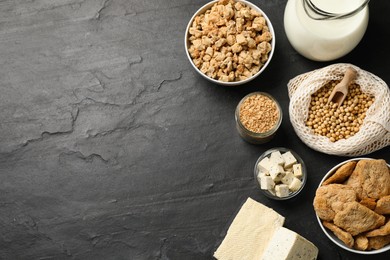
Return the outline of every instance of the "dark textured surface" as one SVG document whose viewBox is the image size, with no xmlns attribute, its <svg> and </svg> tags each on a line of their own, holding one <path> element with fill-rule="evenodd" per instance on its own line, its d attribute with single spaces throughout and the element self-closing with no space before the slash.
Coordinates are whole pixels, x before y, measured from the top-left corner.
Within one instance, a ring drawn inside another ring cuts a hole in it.
<svg viewBox="0 0 390 260">
<path fill-rule="evenodd" d="M 390 253 L 364 257 L 341 250 L 327 239 L 317 224 L 312 206 L 316 186 L 329 168 L 345 159 L 316 152 L 304 145 L 293 131 L 288 116 L 287 81 L 296 75 L 337 62 L 350 62 L 390 82 L 390 54 L 388 46 L 390 1 L 370 1 L 371 15 L 368 30 L 362 42 L 353 52 L 339 60 L 327 63 L 312 62 L 298 55 L 287 42 L 283 27 L 283 14 L 286 1 L 272 0 L 254 1 L 268 14 L 276 31 L 276 53 L 266 72 L 251 83 L 239 87 L 227 88 L 211 84 L 196 74 L 187 60 L 183 44 L 184 31 L 190 16 L 207 1 L 72 0 L 5 0 L 0 2 L 0 259 L 211 259 L 214 251 L 221 241 L 235 213 L 248 196 L 273 208 L 286 217 L 285 225 L 315 243 L 320 248 L 320 259 L 388 259 Z M 263 197 L 256 188 L 252 170 L 257 157 L 267 149 L 279 146 L 292 148 L 306 161 L 309 174 L 308 182 L 302 194 L 291 202 L 275 202 Z M 244 95 L 255 90 L 267 91 L 281 102 L 285 118 L 274 140 L 262 146 L 249 145 L 240 139 L 234 125 L 234 108 Z M 368 156 L 390 160 L 390 151 L 388 147 Z"/>
</svg>

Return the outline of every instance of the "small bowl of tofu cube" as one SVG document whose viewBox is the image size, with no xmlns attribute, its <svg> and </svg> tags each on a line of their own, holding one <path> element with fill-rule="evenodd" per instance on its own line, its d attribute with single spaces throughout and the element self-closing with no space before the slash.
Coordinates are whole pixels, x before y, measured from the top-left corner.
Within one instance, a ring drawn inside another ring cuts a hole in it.
<svg viewBox="0 0 390 260">
<path fill-rule="evenodd" d="M 307 179 L 307 171 L 303 160 L 297 153 L 290 149 L 282 147 L 277 147 L 266 151 L 257 159 L 254 169 L 254 174 L 255 180 L 263 194 L 269 198 L 277 200 L 287 200 L 297 196 L 304 187 Z"/>
</svg>

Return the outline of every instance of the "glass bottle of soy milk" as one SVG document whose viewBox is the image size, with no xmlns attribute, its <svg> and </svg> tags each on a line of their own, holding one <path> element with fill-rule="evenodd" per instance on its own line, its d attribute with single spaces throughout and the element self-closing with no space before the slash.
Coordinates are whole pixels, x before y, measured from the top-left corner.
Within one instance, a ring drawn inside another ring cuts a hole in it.
<svg viewBox="0 0 390 260">
<path fill-rule="evenodd" d="M 319 61 L 330 61 L 341 57 L 345 55 L 355 48 L 364 35 L 367 27 L 369 14 L 368 5 L 369 0 L 288 0 L 285 10 L 284 17 L 284 25 L 286 34 L 289 41 L 296 51 L 309 59 Z"/>
</svg>

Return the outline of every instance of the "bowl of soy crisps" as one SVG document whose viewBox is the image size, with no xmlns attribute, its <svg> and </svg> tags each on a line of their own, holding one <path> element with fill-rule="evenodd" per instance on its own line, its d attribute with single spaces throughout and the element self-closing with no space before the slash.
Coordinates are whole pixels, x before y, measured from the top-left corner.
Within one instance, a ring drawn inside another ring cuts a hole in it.
<svg viewBox="0 0 390 260">
<path fill-rule="evenodd" d="M 318 223 L 326 236 L 334 243 L 338 246 L 350 252 L 361 254 L 378 254 L 390 250 L 390 166 L 384 159 L 362 158 L 354 158 L 342 162 L 330 169 L 323 178 L 318 187 L 313 201 L 313 205 L 317 218 Z"/>
</svg>

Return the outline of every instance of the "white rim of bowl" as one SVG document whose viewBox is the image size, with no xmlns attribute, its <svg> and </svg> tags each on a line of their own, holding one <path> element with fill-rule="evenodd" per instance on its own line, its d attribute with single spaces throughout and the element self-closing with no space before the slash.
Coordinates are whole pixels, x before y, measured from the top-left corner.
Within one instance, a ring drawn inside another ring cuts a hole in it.
<svg viewBox="0 0 390 260">
<path fill-rule="evenodd" d="M 195 65 L 188 51 L 188 40 L 189 29 L 193 21 L 197 15 L 204 12 L 215 3 L 220 0 L 214 0 L 207 3 L 197 10 L 191 18 L 189 22 L 186 27 L 184 40 L 185 50 L 187 56 L 190 62 L 194 69 L 206 79 L 212 82 L 220 85 L 233 86 L 240 85 L 248 82 L 254 79 L 262 73 L 269 64 L 273 56 L 275 48 L 275 34 L 273 26 L 270 20 L 263 10 L 254 4 L 245 0 L 234 0 L 237 2 L 241 2 L 254 9 L 261 13 L 266 20 L 269 29 L 272 35 L 271 46 L 271 50 L 269 54 L 268 58 L 265 64 L 261 67 L 259 71 L 251 77 L 241 81 L 227 82 L 220 81 L 212 78 L 208 76 L 199 70 Z"/>
<path fill-rule="evenodd" d="M 348 247 L 330 231 L 326 229 L 323 225 L 321 220 L 318 216 L 315 212 L 317 220 L 321 228 L 325 234 L 333 243 L 342 248 L 348 251 L 355 253 L 368 255 L 379 254 L 387 251 L 390 250 L 390 244 L 382 248 L 377 250 L 365 251 L 352 249 Z M 368 160 L 374 160 L 374 158 L 371 158 L 361 157 L 359 158 L 355 158 L 344 161 L 338 164 L 332 168 L 328 171 L 320 182 L 320 183 L 317 189 L 318 189 L 327 178 L 333 174 L 334 174 L 335 170 L 337 169 L 344 164 L 350 161 L 358 161 L 363 159 Z M 390 165 L 386 162 L 387 165 L 390 169 Z"/>
</svg>

